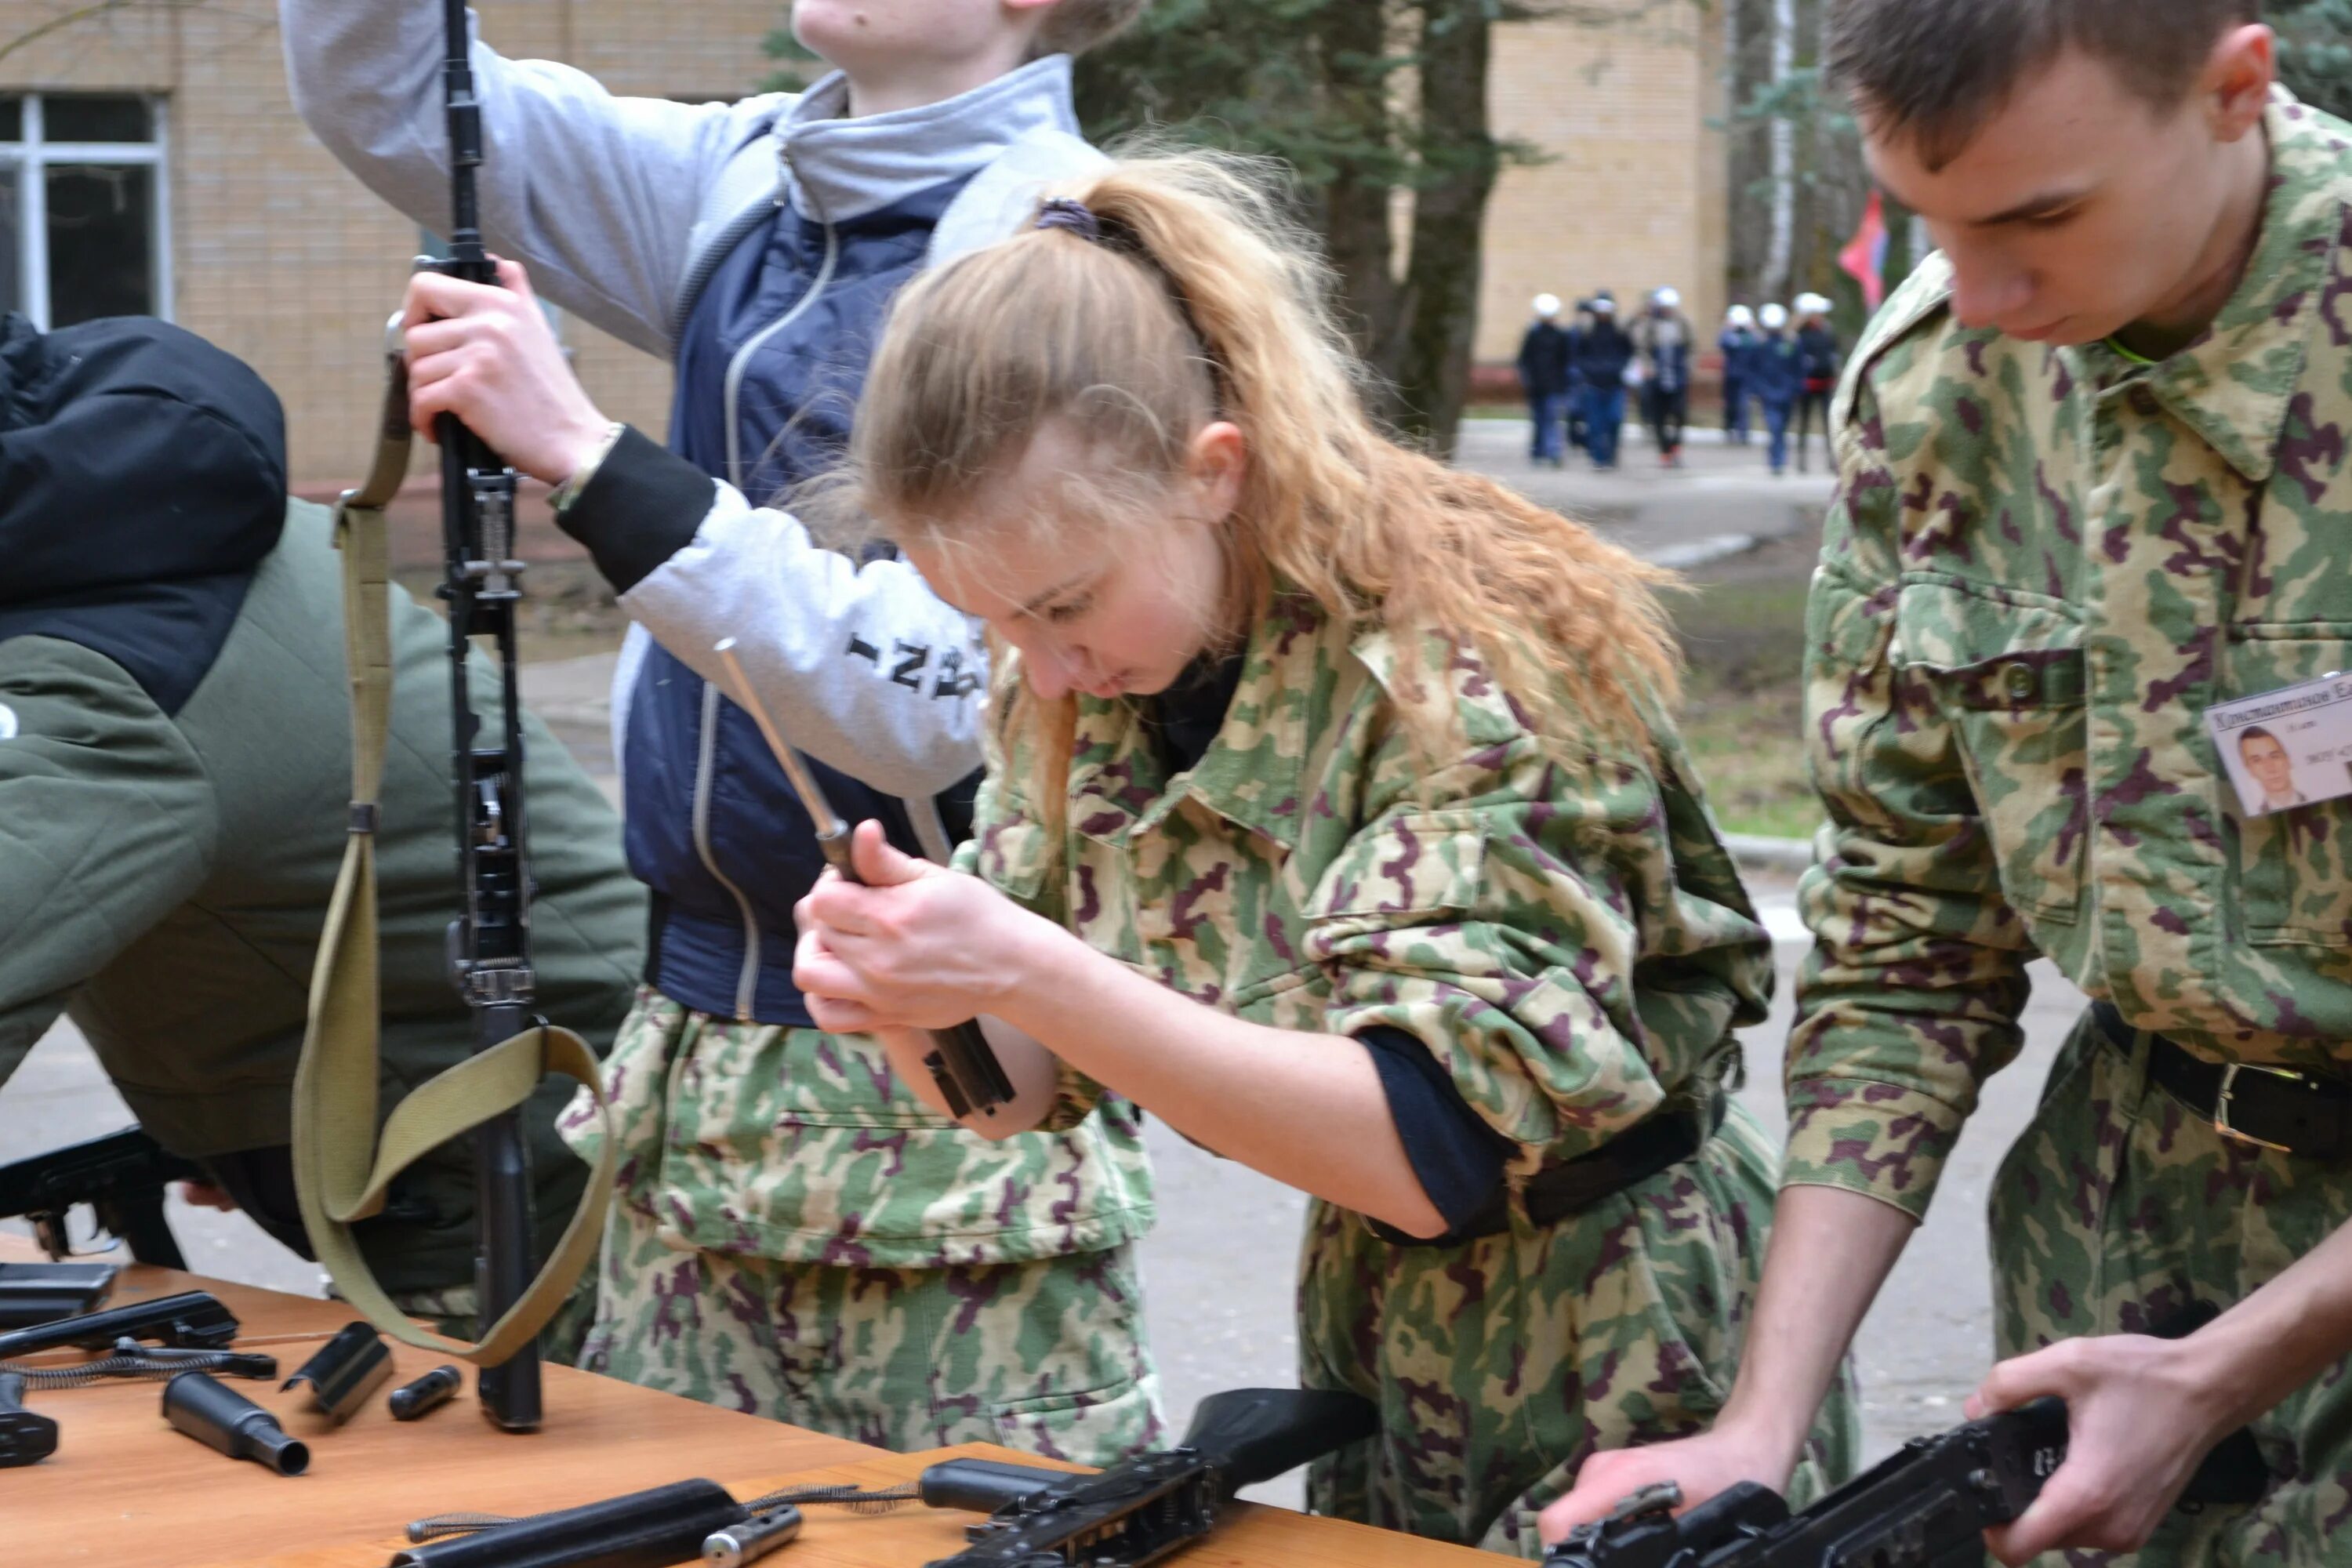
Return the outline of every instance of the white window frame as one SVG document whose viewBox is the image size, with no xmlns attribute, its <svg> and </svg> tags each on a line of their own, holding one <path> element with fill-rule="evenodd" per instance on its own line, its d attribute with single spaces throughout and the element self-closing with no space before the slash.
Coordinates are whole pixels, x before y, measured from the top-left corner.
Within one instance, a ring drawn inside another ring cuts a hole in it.
<svg viewBox="0 0 2352 1568">
<path fill-rule="evenodd" d="M 23 311 L 43 331 L 51 329 L 47 198 L 47 175 L 52 164 L 91 164 L 152 168 L 151 269 L 154 286 L 153 314 L 167 321 L 173 320 L 174 290 L 172 260 L 168 102 L 161 94 L 121 93 L 104 96 L 142 98 L 148 106 L 152 134 L 147 142 L 67 142 L 47 141 L 44 128 L 44 92 L 10 90 L 0 95 L 20 100 L 23 133 L 19 142 L 0 141 L 0 166 L 16 171 L 19 195 L 18 273 L 24 296 Z"/>
</svg>

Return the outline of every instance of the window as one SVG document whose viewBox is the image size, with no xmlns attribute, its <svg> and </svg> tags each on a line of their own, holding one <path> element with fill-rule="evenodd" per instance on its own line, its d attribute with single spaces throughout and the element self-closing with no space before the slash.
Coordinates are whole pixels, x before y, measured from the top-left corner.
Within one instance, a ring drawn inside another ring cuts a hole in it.
<svg viewBox="0 0 2352 1568">
<path fill-rule="evenodd" d="M 45 331 L 110 314 L 171 314 L 171 294 L 163 187 L 166 145 L 162 100 L 139 95 L 51 93 L 0 96 L 0 309 L 21 311 Z"/>
</svg>

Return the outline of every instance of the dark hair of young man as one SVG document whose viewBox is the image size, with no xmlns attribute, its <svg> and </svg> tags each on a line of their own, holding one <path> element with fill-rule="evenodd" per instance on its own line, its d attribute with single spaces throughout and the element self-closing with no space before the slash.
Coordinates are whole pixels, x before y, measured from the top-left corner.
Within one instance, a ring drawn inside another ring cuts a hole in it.
<svg viewBox="0 0 2352 1568">
<path fill-rule="evenodd" d="M 1933 172 L 1955 159 L 2026 78 L 2069 48 L 2078 48 L 2112 67 L 2131 92 L 2166 114 L 2178 106 L 2226 28 L 2260 20 L 2261 0 L 1831 0 L 1826 56 L 1832 76 L 1852 92 L 1876 132 L 1907 137 Z"/>
</svg>

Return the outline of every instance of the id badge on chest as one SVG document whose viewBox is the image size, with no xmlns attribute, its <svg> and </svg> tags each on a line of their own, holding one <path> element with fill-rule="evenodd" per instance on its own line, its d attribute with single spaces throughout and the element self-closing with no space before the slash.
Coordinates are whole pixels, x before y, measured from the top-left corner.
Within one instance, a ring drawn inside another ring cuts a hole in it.
<svg viewBox="0 0 2352 1568">
<path fill-rule="evenodd" d="M 2341 673 L 2212 706 L 2203 715 L 2218 753 L 2247 816 L 2264 816 L 2352 795 L 2352 677 Z"/>
</svg>

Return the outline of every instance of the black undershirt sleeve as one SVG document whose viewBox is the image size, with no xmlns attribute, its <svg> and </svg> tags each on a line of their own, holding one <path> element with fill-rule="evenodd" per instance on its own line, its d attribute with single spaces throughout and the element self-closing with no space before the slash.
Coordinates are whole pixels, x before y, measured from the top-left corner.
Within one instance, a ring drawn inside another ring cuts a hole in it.
<svg viewBox="0 0 2352 1568">
<path fill-rule="evenodd" d="M 1355 1037 L 1371 1056 L 1402 1143 L 1425 1194 L 1447 1223 L 1449 1233 L 1460 1232 L 1497 1214 L 1504 1197 L 1504 1168 L 1514 1146 L 1468 1107 L 1451 1078 L 1424 1042 L 1399 1028 L 1377 1026 Z"/>
</svg>

